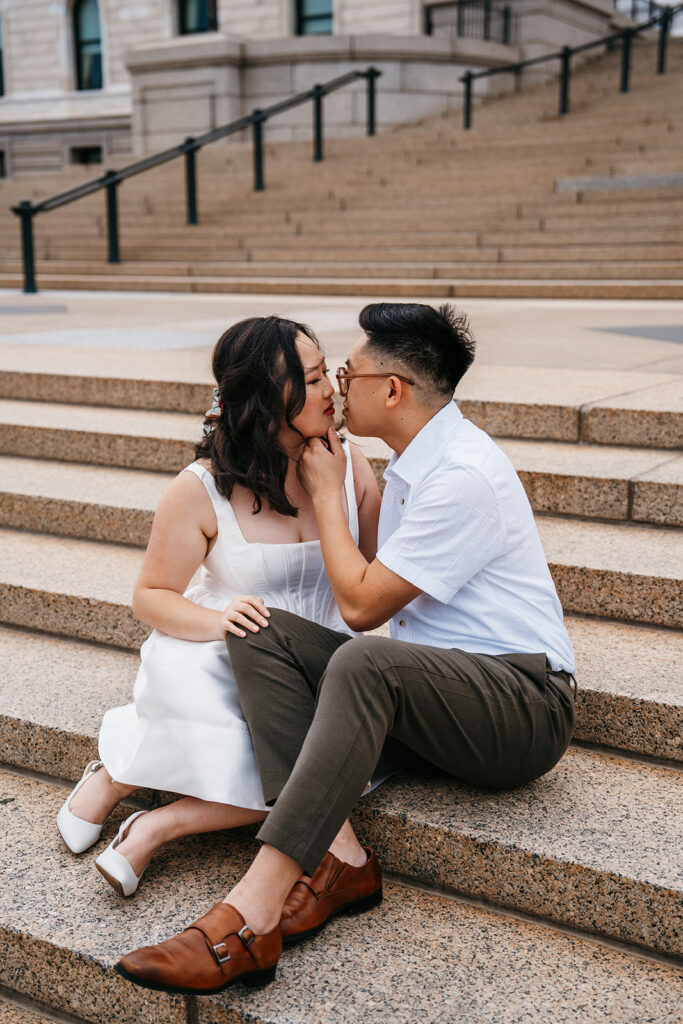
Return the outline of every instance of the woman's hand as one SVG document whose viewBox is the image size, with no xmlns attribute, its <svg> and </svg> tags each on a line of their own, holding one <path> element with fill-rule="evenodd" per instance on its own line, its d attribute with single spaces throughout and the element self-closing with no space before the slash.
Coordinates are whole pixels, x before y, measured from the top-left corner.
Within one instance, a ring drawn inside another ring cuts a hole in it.
<svg viewBox="0 0 683 1024">
<path fill-rule="evenodd" d="M 241 595 L 230 602 L 221 614 L 220 626 L 223 633 L 231 633 L 240 637 L 245 637 L 246 633 L 241 625 L 252 632 L 258 632 L 259 627 L 267 627 L 270 614 L 261 598 L 250 595 Z"/>
<path fill-rule="evenodd" d="M 298 476 L 304 488 L 313 500 L 322 496 L 341 493 L 347 469 L 346 454 L 334 427 L 330 427 L 327 433 L 327 446 L 324 439 L 315 437 L 308 440 L 298 464 Z"/>
</svg>

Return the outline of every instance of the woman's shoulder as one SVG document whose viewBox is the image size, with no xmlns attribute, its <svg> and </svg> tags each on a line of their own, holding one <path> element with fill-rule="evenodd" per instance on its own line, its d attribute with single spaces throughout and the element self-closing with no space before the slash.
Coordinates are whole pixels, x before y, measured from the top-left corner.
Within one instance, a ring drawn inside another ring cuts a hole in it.
<svg viewBox="0 0 683 1024">
<path fill-rule="evenodd" d="M 374 471 L 370 463 L 365 455 L 355 443 L 345 439 L 353 470 L 354 481 L 357 504 L 360 504 L 369 488 L 379 491 Z"/>
<path fill-rule="evenodd" d="M 215 468 L 212 460 L 207 457 L 201 457 L 185 469 L 195 472 L 195 466 L 207 472 L 213 477 L 215 477 Z"/>
</svg>

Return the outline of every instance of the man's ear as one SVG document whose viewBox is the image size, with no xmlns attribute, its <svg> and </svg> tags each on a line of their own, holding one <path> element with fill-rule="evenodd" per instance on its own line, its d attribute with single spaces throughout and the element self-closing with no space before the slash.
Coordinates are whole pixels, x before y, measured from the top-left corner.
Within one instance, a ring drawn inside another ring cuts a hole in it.
<svg viewBox="0 0 683 1024">
<path fill-rule="evenodd" d="M 402 396 L 402 382 L 398 377 L 390 376 L 387 380 L 387 396 L 385 402 L 385 407 L 388 409 L 393 409 L 400 403 Z"/>
</svg>

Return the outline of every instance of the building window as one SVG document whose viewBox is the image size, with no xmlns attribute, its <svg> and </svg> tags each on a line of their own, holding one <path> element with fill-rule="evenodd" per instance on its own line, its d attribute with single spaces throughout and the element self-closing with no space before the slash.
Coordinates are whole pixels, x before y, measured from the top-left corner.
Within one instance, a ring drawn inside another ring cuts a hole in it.
<svg viewBox="0 0 683 1024">
<path fill-rule="evenodd" d="M 4 79 L 3 52 L 2 25 L 2 15 L 0 12 L 0 96 L 3 96 L 5 92 Z"/>
<path fill-rule="evenodd" d="M 179 28 L 180 34 L 190 34 L 217 30 L 216 0 L 179 0 Z"/>
<path fill-rule="evenodd" d="M 296 15 L 296 31 L 298 35 L 308 35 L 331 34 L 333 30 L 333 7 L 332 0 L 297 0 Z"/>
<path fill-rule="evenodd" d="M 102 89 L 102 66 L 100 21 L 97 0 L 76 0 L 73 10 L 76 71 L 77 90 Z"/>
<path fill-rule="evenodd" d="M 80 146 L 78 147 L 72 147 L 70 153 L 71 159 L 71 163 L 81 165 L 102 164 L 102 146 Z"/>
</svg>

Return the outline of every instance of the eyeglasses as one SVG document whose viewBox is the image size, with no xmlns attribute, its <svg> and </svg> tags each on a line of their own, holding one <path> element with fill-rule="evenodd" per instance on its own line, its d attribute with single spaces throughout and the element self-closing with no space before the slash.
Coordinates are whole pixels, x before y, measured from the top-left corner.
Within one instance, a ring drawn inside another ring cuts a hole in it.
<svg viewBox="0 0 683 1024">
<path fill-rule="evenodd" d="M 400 380 L 412 386 L 415 382 L 398 374 L 392 372 L 380 373 L 350 373 L 346 367 L 339 367 L 336 372 L 336 378 L 340 395 L 344 397 L 348 394 L 349 380 L 356 378 L 384 378 L 390 376 L 395 376 Z"/>
</svg>

